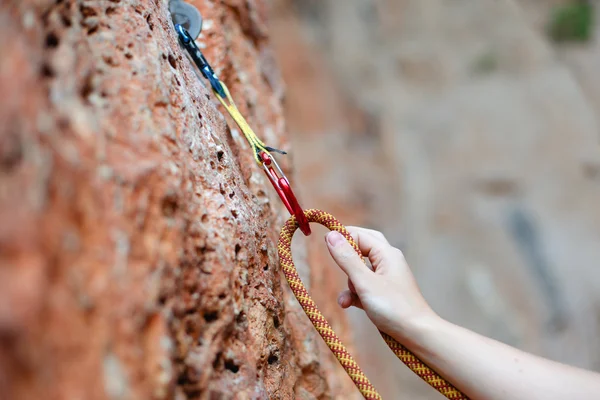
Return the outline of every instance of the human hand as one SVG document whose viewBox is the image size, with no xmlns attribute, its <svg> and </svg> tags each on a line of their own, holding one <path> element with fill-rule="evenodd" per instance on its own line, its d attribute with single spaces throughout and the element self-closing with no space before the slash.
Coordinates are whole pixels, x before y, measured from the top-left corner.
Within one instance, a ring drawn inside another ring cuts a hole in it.
<svg viewBox="0 0 600 400">
<path fill-rule="evenodd" d="M 372 230 L 356 227 L 346 227 L 364 256 L 368 257 L 372 267 L 367 266 L 347 241 L 339 232 L 333 231 L 326 234 L 326 243 L 333 258 L 338 265 L 348 276 L 348 290 L 343 291 L 338 298 L 338 302 L 343 309 L 353 306 L 363 309 L 378 329 L 390 335 L 400 341 L 410 340 L 411 327 L 428 318 L 437 317 L 423 297 L 418 287 L 415 279 L 401 251 L 391 246 L 382 233 Z"/>
</svg>

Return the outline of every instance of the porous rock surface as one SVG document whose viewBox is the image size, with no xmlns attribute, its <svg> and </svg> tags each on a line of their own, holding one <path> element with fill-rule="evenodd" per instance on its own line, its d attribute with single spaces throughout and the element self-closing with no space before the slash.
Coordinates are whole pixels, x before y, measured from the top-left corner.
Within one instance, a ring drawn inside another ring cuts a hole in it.
<svg viewBox="0 0 600 400">
<path fill-rule="evenodd" d="M 302 312 L 280 274 L 275 245 L 279 229 L 288 214 L 253 159 L 247 143 L 201 80 L 178 44 L 165 0 L 66 1 L 8 0 L 0 5 L 0 232 L 0 396 L 4 399 L 239 399 L 350 398 L 355 391 Z M 270 50 L 266 26 L 267 4 L 258 0 L 192 1 L 204 15 L 204 30 L 197 42 L 235 98 L 239 108 L 267 144 L 290 151 L 282 115 L 283 85 Z M 291 155 L 281 161 L 291 177 Z M 335 324 L 343 333 L 344 320 Z"/>
</svg>

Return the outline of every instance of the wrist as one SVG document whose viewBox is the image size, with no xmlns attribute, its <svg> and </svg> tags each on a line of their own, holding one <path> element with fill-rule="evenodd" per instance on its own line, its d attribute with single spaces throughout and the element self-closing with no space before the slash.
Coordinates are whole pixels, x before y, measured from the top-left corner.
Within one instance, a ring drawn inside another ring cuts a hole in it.
<svg viewBox="0 0 600 400">
<path fill-rule="evenodd" d="M 423 341 L 432 333 L 439 332 L 442 328 L 445 322 L 442 318 L 432 311 L 431 311 L 412 317 L 403 319 L 401 324 L 399 324 L 397 329 L 390 335 L 395 339 L 402 344 L 409 348 L 423 346 Z"/>
</svg>

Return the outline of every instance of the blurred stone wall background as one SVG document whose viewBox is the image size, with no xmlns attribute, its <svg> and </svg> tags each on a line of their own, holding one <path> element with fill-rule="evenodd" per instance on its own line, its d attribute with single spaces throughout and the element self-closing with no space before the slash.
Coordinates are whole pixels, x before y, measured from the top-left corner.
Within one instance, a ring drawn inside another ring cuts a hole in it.
<svg viewBox="0 0 600 400">
<path fill-rule="evenodd" d="M 346 223 L 368 226 L 382 231 L 404 251 L 428 300 L 437 312 L 451 321 L 524 350 L 582 367 L 600 370 L 600 155 L 598 117 L 600 111 L 600 46 L 596 26 L 587 42 L 563 42 L 550 39 L 547 23 L 564 1 L 318 0 L 277 0 L 272 11 L 271 32 L 287 87 L 286 112 L 293 139 L 292 153 L 300 181 L 303 206 L 330 210 Z M 384 398 L 430 399 L 436 395 L 390 355 L 377 333 L 360 311 L 349 311 L 358 359 Z M 311 292 L 316 293 L 344 288 L 345 280 L 328 259 L 320 230 L 309 239 L 312 265 Z M 317 303 L 334 304 L 321 296 Z M 324 310 L 335 317 L 336 309 Z"/>
</svg>

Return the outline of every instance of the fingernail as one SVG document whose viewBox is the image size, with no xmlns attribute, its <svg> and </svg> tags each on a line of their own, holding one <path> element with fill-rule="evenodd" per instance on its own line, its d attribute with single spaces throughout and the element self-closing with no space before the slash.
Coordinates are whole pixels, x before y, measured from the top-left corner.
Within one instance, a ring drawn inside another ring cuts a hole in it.
<svg viewBox="0 0 600 400">
<path fill-rule="evenodd" d="M 337 301 L 340 307 L 343 307 L 343 303 L 344 297 L 341 293 L 338 297 Z"/>
<path fill-rule="evenodd" d="M 343 242 L 345 239 L 340 233 L 336 231 L 332 231 L 327 235 L 327 239 L 330 245 L 334 247 Z"/>
</svg>

